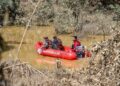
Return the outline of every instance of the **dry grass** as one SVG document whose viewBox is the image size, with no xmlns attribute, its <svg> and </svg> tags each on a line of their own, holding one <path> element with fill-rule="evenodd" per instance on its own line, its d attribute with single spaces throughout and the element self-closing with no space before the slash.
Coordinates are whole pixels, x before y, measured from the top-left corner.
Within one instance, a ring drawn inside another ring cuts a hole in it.
<svg viewBox="0 0 120 86">
<path fill-rule="evenodd" d="M 48 36 L 50 38 L 55 35 L 54 29 L 51 27 L 41 27 L 33 26 L 35 27 L 31 27 L 31 29 L 29 29 L 26 36 L 20 52 L 19 54 L 19 58 L 23 61 L 28 62 L 32 65 L 37 68 L 51 68 L 55 67 L 55 60 L 57 59 L 48 57 L 41 56 L 37 54 L 34 48 L 35 43 L 38 41 L 42 41 L 44 36 Z M 5 40 L 8 44 L 9 45 L 14 47 L 14 48 L 9 50 L 9 51 L 4 52 L 2 55 L 5 60 L 7 56 L 7 60 L 8 59 L 12 57 L 15 57 L 17 50 L 19 44 L 22 37 L 24 31 L 24 27 L 17 27 L 13 26 L 11 27 L 4 27 L 4 29 L 1 29 L 0 32 L 4 38 Z M 70 67 L 74 68 L 79 67 L 86 67 L 88 64 L 89 58 L 86 58 L 82 59 L 75 61 L 62 60 L 62 64 L 66 67 Z M 83 45 L 85 45 L 90 48 L 90 45 L 95 42 L 103 40 L 103 37 L 101 36 L 91 36 L 81 39 L 80 40 Z M 58 37 L 62 39 L 63 40 L 63 44 L 66 45 L 70 46 L 72 43 L 73 37 L 72 39 L 71 35 L 59 35 Z M 35 60 L 39 58 L 39 62 L 42 64 L 40 64 Z"/>
</svg>

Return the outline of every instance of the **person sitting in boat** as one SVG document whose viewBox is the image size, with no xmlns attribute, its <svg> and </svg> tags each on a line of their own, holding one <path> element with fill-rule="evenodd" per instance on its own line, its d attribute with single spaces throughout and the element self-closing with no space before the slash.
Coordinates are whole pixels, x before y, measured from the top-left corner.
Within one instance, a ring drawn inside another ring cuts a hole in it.
<svg viewBox="0 0 120 86">
<path fill-rule="evenodd" d="M 75 52 L 77 46 L 81 46 L 81 44 L 77 37 L 78 36 L 73 36 L 74 38 L 72 46 L 72 48 Z"/>
<path fill-rule="evenodd" d="M 53 38 L 52 45 L 53 49 L 58 49 L 59 41 L 59 39 L 55 36 L 53 36 Z"/>
<path fill-rule="evenodd" d="M 81 45 L 79 46 L 78 44 L 75 50 L 78 58 L 81 58 L 85 56 L 85 49 L 83 45 Z"/>
<path fill-rule="evenodd" d="M 62 43 L 61 39 L 59 40 L 58 49 L 60 50 L 64 50 L 64 47 Z"/>
<path fill-rule="evenodd" d="M 64 50 L 64 49 L 61 39 L 57 38 L 57 36 L 54 36 L 53 38 L 52 45 L 53 49 L 55 49 Z"/>
<path fill-rule="evenodd" d="M 44 48 L 46 48 L 47 49 L 52 47 L 52 43 L 51 39 L 50 41 L 48 37 L 44 37 L 43 49 Z"/>
</svg>

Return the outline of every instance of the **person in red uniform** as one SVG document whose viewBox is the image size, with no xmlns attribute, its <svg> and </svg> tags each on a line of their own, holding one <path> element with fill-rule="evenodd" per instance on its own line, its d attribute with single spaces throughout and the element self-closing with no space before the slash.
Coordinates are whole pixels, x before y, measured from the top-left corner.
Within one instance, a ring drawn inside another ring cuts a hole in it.
<svg viewBox="0 0 120 86">
<path fill-rule="evenodd" d="M 77 37 L 78 36 L 73 36 L 74 38 L 72 46 L 72 48 L 75 52 L 76 51 L 76 47 L 79 46 L 81 46 L 81 44 Z"/>
</svg>

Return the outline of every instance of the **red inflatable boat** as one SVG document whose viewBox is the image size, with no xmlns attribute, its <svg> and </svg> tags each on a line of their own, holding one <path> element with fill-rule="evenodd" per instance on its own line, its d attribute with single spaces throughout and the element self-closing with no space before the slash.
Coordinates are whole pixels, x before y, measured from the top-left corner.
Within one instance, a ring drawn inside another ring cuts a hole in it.
<svg viewBox="0 0 120 86">
<path fill-rule="evenodd" d="M 65 51 L 64 49 L 64 51 L 60 50 L 50 49 L 46 49 L 42 48 L 43 44 L 42 42 L 37 42 L 35 46 L 35 50 L 36 49 L 38 54 L 45 56 L 49 56 L 52 57 L 65 59 L 69 60 L 73 60 L 77 59 L 77 55 L 76 54 L 70 47 L 64 46 Z M 85 53 L 87 54 L 89 53 Z M 91 56 L 89 56 L 89 57 L 90 57 Z M 88 55 L 87 55 L 87 56 L 88 56 Z"/>
</svg>

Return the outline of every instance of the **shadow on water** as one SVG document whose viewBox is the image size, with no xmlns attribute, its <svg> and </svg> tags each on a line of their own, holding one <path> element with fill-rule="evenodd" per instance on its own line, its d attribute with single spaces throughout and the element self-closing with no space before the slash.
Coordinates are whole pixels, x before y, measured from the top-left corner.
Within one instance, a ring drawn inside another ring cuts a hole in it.
<svg viewBox="0 0 120 86">
<path fill-rule="evenodd" d="M 15 46 L 9 45 L 8 46 L 8 42 L 7 44 L 1 35 L 0 36 L 0 53 L 2 53 L 8 51 L 15 48 L 13 47 Z"/>
<path fill-rule="evenodd" d="M 6 43 L 2 45 L 0 45 L 0 52 L 2 53 L 7 51 L 11 51 L 9 50 L 14 49 L 14 46 L 10 45 L 7 45 Z"/>
<path fill-rule="evenodd" d="M 14 46 L 10 45 L 5 46 L 3 49 L 2 47 L 2 52 L 11 51 L 9 50 L 14 49 Z"/>
<path fill-rule="evenodd" d="M 4 43 L 9 44 L 20 44 L 20 42 L 16 41 L 7 41 Z M 27 44 L 29 43 L 24 42 L 21 44 Z"/>
<path fill-rule="evenodd" d="M 62 66 L 68 68 L 77 68 L 81 67 L 79 68 L 86 67 L 87 67 L 89 59 L 90 58 L 82 58 L 75 60 L 71 60 L 59 59 L 61 63 Z M 40 65 L 46 64 L 48 67 L 54 67 L 56 64 L 57 59 L 52 57 L 47 57 L 41 56 L 37 58 L 36 57 L 36 62 Z"/>
</svg>

